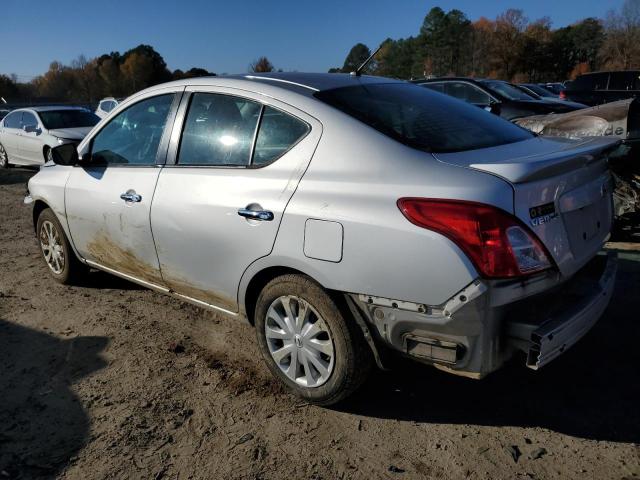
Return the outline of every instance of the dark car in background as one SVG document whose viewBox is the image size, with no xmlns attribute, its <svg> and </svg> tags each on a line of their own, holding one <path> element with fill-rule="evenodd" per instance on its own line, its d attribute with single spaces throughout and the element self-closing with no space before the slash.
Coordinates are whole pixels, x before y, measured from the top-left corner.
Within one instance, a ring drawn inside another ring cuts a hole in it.
<svg viewBox="0 0 640 480">
<path fill-rule="evenodd" d="M 597 72 L 580 75 L 573 81 L 568 83 L 560 95 L 561 98 L 586 104 L 586 105 L 593 106 L 614 101 L 637 97 L 640 93 L 640 70 L 630 70 L 628 71 L 607 71 Z"/>
<path fill-rule="evenodd" d="M 413 81 L 422 86 L 457 98 L 485 109 L 499 115 L 507 120 L 511 120 L 522 117 L 552 113 L 566 113 L 584 107 L 563 102 L 551 101 L 539 97 L 535 97 L 507 81 L 484 79 L 477 79 L 462 77 L 448 77 Z"/>
<path fill-rule="evenodd" d="M 536 84 L 518 84 L 520 85 L 509 84 L 522 90 L 537 99 L 541 99 L 547 102 L 559 103 L 573 107 L 577 110 L 587 108 L 587 105 L 584 104 L 561 99 L 541 86 Z"/>
<path fill-rule="evenodd" d="M 560 92 L 565 88 L 564 84 L 559 82 L 548 82 L 546 83 L 539 83 L 538 85 L 556 96 L 559 96 Z"/>
<path fill-rule="evenodd" d="M 546 88 L 539 84 L 533 83 L 523 83 L 517 85 L 522 88 L 523 88 L 529 92 L 537 95 L 546 99 L 558 99 L 559 95 L 554 93 L 550 90 Z"/>
</svg>

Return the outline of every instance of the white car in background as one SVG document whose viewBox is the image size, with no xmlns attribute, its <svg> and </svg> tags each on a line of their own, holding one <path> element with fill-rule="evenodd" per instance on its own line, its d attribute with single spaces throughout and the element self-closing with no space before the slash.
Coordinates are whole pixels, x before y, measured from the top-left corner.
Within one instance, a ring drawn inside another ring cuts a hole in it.
<svg viewBox="0 0 640 480">
<path fill-rule="evenodd" d="M 95 113 L 99 118 L 104 118 L 122 102 L 122 99 L 117 99 L 112 97 L 108 97 L 101 100 L 100 101 Z"/>
<path fill-rule="evenodd" d="M 14 110 L 0 121 L 0 168 L 6 168 L 10 165 L 38 165 L 43 164 L 50 159 L 51 148 L 68 143 L 78 144 L 101 119 L 95 114 L 83 108 L 77 107 L 33 107 Z"/>
</svg>

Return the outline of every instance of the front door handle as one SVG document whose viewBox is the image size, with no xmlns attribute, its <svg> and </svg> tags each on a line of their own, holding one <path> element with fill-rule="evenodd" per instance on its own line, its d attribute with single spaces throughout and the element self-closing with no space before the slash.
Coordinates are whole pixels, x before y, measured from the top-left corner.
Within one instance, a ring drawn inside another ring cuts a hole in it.
<svg viewBox="0 0 640 480">
<path fill-rule="evenodd" d="M 133 190 L 128 190 L 127 192 L 120 195 L 121 199 L 127 202 L 133 202 L 137 203 L 142 201 L 142 196 L 138 194 Z"/>
<path fill-rule="evenodd" d="M 275 218 L 273 212 L 264 210 L 251 210 L 247 208 L 240 208 L 238 211 L 238 215 L 249 219 L 263 221 L 271 221 Z"/>
</svg>

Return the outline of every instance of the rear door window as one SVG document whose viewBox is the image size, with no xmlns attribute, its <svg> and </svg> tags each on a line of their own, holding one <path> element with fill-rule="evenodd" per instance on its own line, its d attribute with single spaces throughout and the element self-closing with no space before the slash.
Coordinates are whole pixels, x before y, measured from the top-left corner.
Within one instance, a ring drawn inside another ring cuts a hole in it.
<svg viewBox="0 0 640 480">
<path fill-rule="evenodd" d="M 472 104 L 487 105 L 491 103 L 491 98 L 489 95 L 478 88 L 466 82 L 447 82 L 445 88 L 445 92 L 449 95 Z"/>
<path fill-rule="evenodd" d="M 445 84 L 441 82 L 437 83 L 433 82 L 435 83 L 428 83 L 420 84 L 420 86 L 436 91 L 440 93 L 445 93 Z"/>
<path fill-rule="evenodd" d="M 183 165 L 222 166 L 248 166 L 251 158 L 251 151 L 261 110 L 261 103 L 239 97 L 229 95 L 206 93 L 196 93 L 192 96 L 185 122 L 178 157 L 178 164 Z"/>
<path fill-rule="evenodd" d="M 103 101 L 101 105 L 101 109 L 106 112 L 110 112 L 112 110 L 113 106 L 113 102 L 109 101 Z"/>
<path fill-rule="evenodd" d="M 609 81 L 609 73 L 596 73 L 591 76 L 593 84 L 593 90 L 607 90 Z"/>
<path fill-rule="evenodd" d="M 634 82 L 637 76 L 634 72 L 611 72 L 610 77 L 608 89 L 622 91 L 633 90 Z"/>
<path fill-rule="evenodd" d="M 258 166 L 267 164 L 274 161 L 285 153 L 297 143 L 309 132 L 310 128 L 307 123 L 277 109 L 270 107 L 265 107 L 261 119 L 254 152 L 252 164 Z"/>
<path fill-rule="evenodd" d="M 452 152 L 486 148 L 530 139 L 534 136 L 527 131 L 491 113 L 472 105 L 461 102 L 413 84 L 405 83 L 382 83 L 378 84 L 364 84 L 322 91 L 315 94 L 316 98 L 359 120 L 382 133 L 410 147 L 425 151 L 436 152 Z"/>
</svg>

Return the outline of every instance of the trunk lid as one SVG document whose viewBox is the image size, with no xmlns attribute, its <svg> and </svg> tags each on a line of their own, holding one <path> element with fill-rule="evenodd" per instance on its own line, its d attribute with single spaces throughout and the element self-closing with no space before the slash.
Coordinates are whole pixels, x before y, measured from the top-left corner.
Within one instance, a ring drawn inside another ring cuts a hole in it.
<svg viewBox="0 0 640 480">
<path fill-rule="evenodd" d="M 612 213 L 612 200 L 613 184 L 607 163 L 607 154 L 620 142 L 614 138 L 598 137 L 575 140 L 557 138 L 551 139 L 538 137 L 525 141 L 481 150 L 433 155 L 440 161 L 462 167 L 475 169 L 501 177 L 510 183 L 514 190 L 514 214 L 528 226 L 543 242 L 563 275 L 570 276 L 583 266 L 599 251 L 609 235 L 613 218 Z"/>
</svg>

